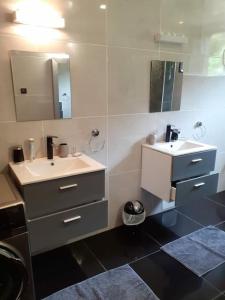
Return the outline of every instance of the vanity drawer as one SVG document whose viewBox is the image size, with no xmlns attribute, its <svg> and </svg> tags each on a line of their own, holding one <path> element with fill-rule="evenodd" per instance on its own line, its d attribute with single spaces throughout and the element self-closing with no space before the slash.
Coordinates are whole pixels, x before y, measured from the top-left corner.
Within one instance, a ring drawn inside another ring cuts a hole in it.
<svg viewBox="0 0 225 300">
<path fill-rule="evenodd" d="M 206 174 L 214 170 L 215 166 L 216 152 L 216 150 L 210 150 L 212 151 L 208 151 L 200 152 L 192 154 L 177 156 L 173 157 L 172 166 L 172 180 L 170 181 L 175 181 L 200 175 Z"/>
<path fill-rule="evenodd" d="M 103 228 L 107 227 L 108 219 L 108 204 L 106 200 L 98 202 L 62 212 L 40 218 L 34 220 L 28 221 L 28 227 L 30 239 L 31 252 L 34 254 L 46 250 L 55 248 L 63 245 L 72 241 L 80 236 L 90 233 Z"/>
<path fill-rule="evenodd" d="M 105 195 L 105 171 L 98 171 L 100 172 L 95 172 L 84 174 L 52 180 L 23 186 L 23 194 L 24 200 L 26 204 L 26 208 L 28 219 L 31 219 L 49 214 L 78 206 L 89 203 L 94 201 L 103 199 Z"/>
<path fill-rule="evenodd" d="M 176 206 L 179 206 L 183 204 L 187 203 L 191 200 L 197 200 L 205 196 L 213 194 L 217 192 L 218 178 L 218 174 L 214 174 L 210 175 L 207 175 L 196 178 L 178 182 L 176 185 L 176 187 L 172 187 L 171 194 L 171 200 L 175 200 L 176 202 Z"/>
</svg>

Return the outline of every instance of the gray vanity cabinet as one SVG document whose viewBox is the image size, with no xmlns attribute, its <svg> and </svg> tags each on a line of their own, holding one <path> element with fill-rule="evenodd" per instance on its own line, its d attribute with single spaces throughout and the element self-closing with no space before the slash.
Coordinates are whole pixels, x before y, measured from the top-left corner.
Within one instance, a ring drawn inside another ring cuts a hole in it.
<svg viewBox="0 0 225 300">
<path fill-rule="evenodd" d="M 177 156 L 173 157 L 172 164 L 172 181 L 175 181 L 183 179 L 201 175 L 206 174 L 215 169 L 216 150 L 209 150 L 211 151 L 206 151 L 190 154 Z"/>
<path fill-rule="evenodd" d="M 93 204 L 89 204 L 79 207 L 54 214 L 50 216 L 47 216 L 29 221 L 28 226 L 30 234 L 30 239 L 31 249 L 32 253 L 36 253 L 41 252 L 45 249 L 54 248 L 60 246 L 84 235 L 92 232 L 98 230 L 107 226 L 107 201 L 103 200 L 104 201 L 99 201 Z"/>
<path fill-rule="evenodd" d="M 175 201 L 177 207 L 186 203 L 191 200 L 197 200 L 200 198 L 211 195 L 217 192 L 218 178 L 218 173 L 209 173 L 215 169 L 216 150 L 211 150 L 207 151 L 190 154 L 182 155 L 173 157 L 172 164 L 172 172 L 171 179 L 172 183 L 171 194 L 171 199 Z"/>
<path fill-rule="evenodd" d="M 190 153 L 175 155 L 171 155 L 153 148 L 155 146 L 144 144 L 142 147 L 142 168 L 141 187 L 155 196 L 160 199 L 169 202 L 173 201 L 175 205 L 182 205 L 192 200 L 194 201 L 206 196 L 207 196 L 217 193 L 218 178 L 218 174 L 214 173 L 213 172 L 215 168 L 216 154 L 217 150 L 213 148 L 203 151 L 197 151 Z"/>
<path fill-rule="evenodd" d="M 171 194 L 171 199 L 176 201 L 176 206 L 179 206 L 187 203 L 191 200 L 197 200 L 209 195 L 211 195 L 217 192 L 218 179 L 218 175 L 216 172 L 215 174 L 211 174 L 197 177 L 198 178 L 193 178 L 181 181 L 178 181 L 175 185 L 175 187 L 172 187 Z"/>
<path fill-rule="evenodd" d="M 20 186 L 21 191 L 26 205 L 27 221 L 30 238 L 31 253 L 34 255 L 63 245 L 79 239 L 83 236 L 107 227 L 108 221 L 108 202 L 104 200 L 105 194 L 105 171 L 99 171 L 67 177 Z"/>
<path fill-rule="evenodd" d="M 31 184 L 25 185 L 22 189 L 23 195 L 26 205 L 27 212 L 29 219 L 40 217 L 47 214 L 53 213 L 85 204 L 104 198 L 105 192 L 105 171 L 98 171 L 100 172 L 95 172 L 78 175 L 51 180 L 38 183 Z"/>
</svg>

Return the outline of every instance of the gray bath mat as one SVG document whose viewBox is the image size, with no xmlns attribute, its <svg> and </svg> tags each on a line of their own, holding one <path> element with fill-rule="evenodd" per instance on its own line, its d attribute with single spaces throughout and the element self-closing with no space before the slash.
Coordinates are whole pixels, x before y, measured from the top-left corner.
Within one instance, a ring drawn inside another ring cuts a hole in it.
<svg viewBox="0 0 225 300">
<path fill-rule="evenodd" d="M 225 232 L 217 228 L 212 226 L 208 226 L 208 227 L 198 230 L 190 234 L 176 240 L 161 247 L 161 251 L 162 250 L 177 260 L 193 272 L 199 276 L 201 276 L 214 269 L 221 264 L 225 262 Z"/>
<path fill-rule="evenodd" d="M 102 273 L 96 276 L 74 285 L 64 289 L 44 299 L 45 300 L 116 300 L 159 300 L 153 292 L 142 280 L 130 266 L 126 265 L 121 267 Z"/>
</svg>

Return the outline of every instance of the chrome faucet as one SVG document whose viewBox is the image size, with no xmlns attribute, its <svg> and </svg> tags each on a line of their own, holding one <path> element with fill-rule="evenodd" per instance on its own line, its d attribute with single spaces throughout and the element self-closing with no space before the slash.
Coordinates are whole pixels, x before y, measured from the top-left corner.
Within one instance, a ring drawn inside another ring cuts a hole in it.
<svg viewBox="0 0 225 300">
<path fill-rule="evenodd" d="M 53 148 L 54 144 L 53 142 L 53 138 L 59 138 L 56 136 L 47 136 L 47 158 L 49 159 L 53 159 Z"/>
<path fill-rule="evenodd" d="M 175 126 L 168 124 L 166 129 L 166 133 L 165 142 L 175 141 L 178 140 L 178 139 L 180 132 L 178 129 L 174 128 L 171 128 Z"/>
</svg>

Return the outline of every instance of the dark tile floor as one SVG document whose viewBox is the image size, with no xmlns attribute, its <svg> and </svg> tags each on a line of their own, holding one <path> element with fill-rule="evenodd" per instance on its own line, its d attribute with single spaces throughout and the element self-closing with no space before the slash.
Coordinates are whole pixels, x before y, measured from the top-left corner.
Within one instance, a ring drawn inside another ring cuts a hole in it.
<svg viewBox="0 0 225 300">
<path fill-rule="evenodd" d="M 225 191 L 207 199 L 206 198 L 187 203 L 181 207 L 153 216 L 147 218 L 143 224 L 135 228 L 121 227 L 112 230 L 86 239 L 58 249 L 37 256 L 33 258 L 33 265 L 36 291 L 38 300 L 43 298 L 56 291 L 91 277 L 112 268 L 120 266 L 124 264 L 129 264 L 150 287 L 161 300 L 206 300 L 210 299 L 225 300 L 225 263 L 202 277 L 197 276 L 186 268 L 181 264 L 160 250 L 160 246 L 165 244 L 194 231 L 204 226 L 214 225 L 225 231 Z"/>
</svg>

